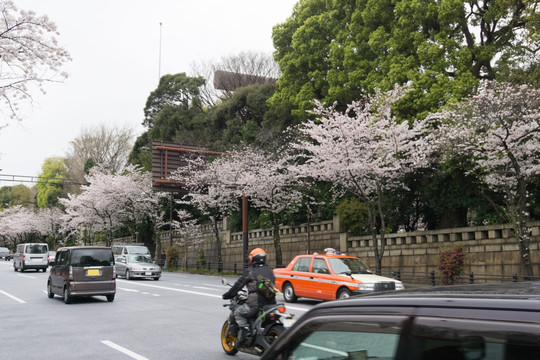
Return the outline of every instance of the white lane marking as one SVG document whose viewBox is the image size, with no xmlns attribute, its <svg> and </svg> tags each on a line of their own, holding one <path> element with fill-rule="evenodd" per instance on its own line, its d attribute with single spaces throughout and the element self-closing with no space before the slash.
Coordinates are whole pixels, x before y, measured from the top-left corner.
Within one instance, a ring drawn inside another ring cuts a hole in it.
<svg viewBox="0 0 540 360">
<path fill-rule="evenodd" d="M 122 288 L 118 288 L 124 291 L 133 292 L 139 292 L 139 290 L 134 289 Z"/>
<path fill-rule="evenodd" d="M 192 291 L 174 288 L 167 287 L 163 286 L 146 284 L 142 283 L 133 283 L 133 285 L 145 286 L 157 288 L 161 289 L 188 293 L 206 296 L 219 298 L 223 298 L 222 297 L 221 295 L 217 295 L 198 292 L 196 291 Z M 301 307 L 290 306 L 286 305 L 286 309 L 291 309 L 299 311 L 307 311 L 310 309 L 299 308 Z"/>
<path fill-rule="evenodd" d="M 129 356 L 134 359 L 141 360 L 149 360 L 149 359 L 123 347 L 112 342 L 107 340 L 101 341 L 101 343 L 102 343 Z"/>
<path fill-rule="evenodd" d="M 26 303 L 26 302 L 8 293 L 4 291 L 0 290 L 0 294 L 1 293 L 10 298 L 14 300 L 19 302 L 20 303 L 24 303 L 22 304 Z"/>
<path fill-rule="evenodd" d="M 19 276 L 26 277 L 27 278 L 34 279 L 37 277 L 27 275 L 19 274 L 18 275 Z"/>
<path fill-rule="evenodd" d="M 164 286 L 155 285 L 140 283 L 133 283 L 133 285 L 151 287 L 161 289 L 174 291 L 194 294 L 212 297 L 222 298 L 221 297 L 220 295 L 209 294 L 200 292 L 180 289 L 176 288 L 172 288 Z"/>
<path fill-rule="evenodd" d="M 216 290 L 211 288 L 198 286 L 193 286 L 193 288 L 207 290 Z"/>
<path fill-rule="evenodd" d="M 208 284 L 202 284 L 205 286 L 215 287 L 218 288 L 223 289 L 224 285 Z"/>
</svg>

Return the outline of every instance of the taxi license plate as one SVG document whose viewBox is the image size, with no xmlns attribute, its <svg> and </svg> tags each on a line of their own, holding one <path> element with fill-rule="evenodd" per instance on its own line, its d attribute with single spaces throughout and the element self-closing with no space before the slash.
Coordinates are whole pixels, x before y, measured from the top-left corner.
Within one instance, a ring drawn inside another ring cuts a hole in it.
<svg viewBox="0 0 540 360">
<path fill-rule="evenodd" d="M 87 269 L 87 276 L 99 276 L 100 274 L 100 270 L 98 269 Z"/>
<path fill-rule="evenodd" d="M 152 274 L 152 272 L 147 272 L 149 271 L 145 272 L 146 277 L 147 276 L 151 276 Z"/>
</svg>

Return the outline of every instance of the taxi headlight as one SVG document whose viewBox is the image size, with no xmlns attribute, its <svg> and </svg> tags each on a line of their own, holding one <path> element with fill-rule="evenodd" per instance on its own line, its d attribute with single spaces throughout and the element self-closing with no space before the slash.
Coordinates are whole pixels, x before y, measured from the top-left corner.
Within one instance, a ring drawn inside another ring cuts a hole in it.
<svg viewBox="0 0 540 360">
<path fill-rule="evenodd" d="M 360 283 L 358 286 L 358 290 L 363 291 L 373 291 L 374 289 L 374 284 L 372 283 Z"/>
<path fill-rule="evenodd" d="M 395 285 L 395 289 L 398 290 L 403 290 L 405 289 L 403 283 L 397 283 L 396 281 Z"/>
</svg>

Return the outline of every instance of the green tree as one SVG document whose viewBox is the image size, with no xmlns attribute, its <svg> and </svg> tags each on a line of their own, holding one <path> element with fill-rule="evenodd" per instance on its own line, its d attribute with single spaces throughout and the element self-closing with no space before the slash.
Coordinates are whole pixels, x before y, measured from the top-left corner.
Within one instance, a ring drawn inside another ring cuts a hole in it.
<svg viewBox="0 0 540 360">
<path fill-rule="evenodd" d="M 480 0 L 476 1 L 454 0 L 302 0 L 296 6 L 290 19 L 274 27 L 273 38 L 276 58 L 283 74 L 278 82 L 278 87 L 270 102 L 273 107 L 283 108 L 284 104 L 290 104 L 292 123 L 303 122 L 309 115 L 305 111 L 313 109 L 312 100 L 317 99 L 327 104 L 338 102 L 338 109 L 342 109 L 353 100 L 357 100 L 362 93 L 370 93 L 376 88 L 387 91 L 395 85 L 413 80 L 413 89 L 394 107 L 401 118 L 423 117 L 450 101 L 455 101 L 470 93 L 480 79 L 497 77 L 528 64 L 533 54 L 529 49 L 538 48 L 538 15 L 534 10 L 539 4 L 539 0 Z M 515 59 L 510 65 L 498 59 Z"/>
<path fill-rule="evenodd" d="M 151 147 L 153 141 L 170 141 L 192 145 L 204 146 L 207 142 L 207 137 L 204 133 L 209 130 L 205 122 L 202 102 L 199 96 L 199 89 L 206 81 L 201 77 L 190 77 L 183 73 L 173 75 L 169 74 L 162 77 L 157 88 L 148 97 L 144 110 L 145 117 L 142 123 L 148 130 L 137 138 L 128 160 L 132 164 L 139 165 L 148 170 L 151 168 L 151 157 L 148 152 Z"/>
<path fill-rule="evenodd" d="M 42 166 L 42 171 L 36 186 L 38 190 L 37 195 L 37 207 L 42 208 L 49 207 L 58 205 L 58 198 L 67 198 L 67 194 L 64 188 L 64 179 L 70 178 L 68 171 L 65 166 L 64 159 L 59 157 L 46 158 Z"/>
</svg>

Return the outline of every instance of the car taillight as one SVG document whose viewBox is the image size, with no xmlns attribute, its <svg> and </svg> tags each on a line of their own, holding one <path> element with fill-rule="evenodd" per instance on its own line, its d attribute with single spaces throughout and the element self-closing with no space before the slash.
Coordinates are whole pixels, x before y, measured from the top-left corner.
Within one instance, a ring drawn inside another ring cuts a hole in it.
<svg viewBox="0 0 540 360">
<path fill-rule="evenodd" d="M 286 309 L 286 307 L 284 306 L 280 307 L 279 307 L 278 311 L 281 313 L 285 313 Z"/>
<path fill-rule="evenodd" d="M 114 265 L 113 268 L 113 279 L 116 279 L 116 269 Z"/>
<path fill-rule="evenodd" d="M 25 254 L 23 254 L 22 257 L 22 261 L 25 262 Z"/>
<path fill-rule="evenodd" d="M 69 280 L 73 280 L 73 270 L 71 265 L 69 268 Z"/>
</svg>

